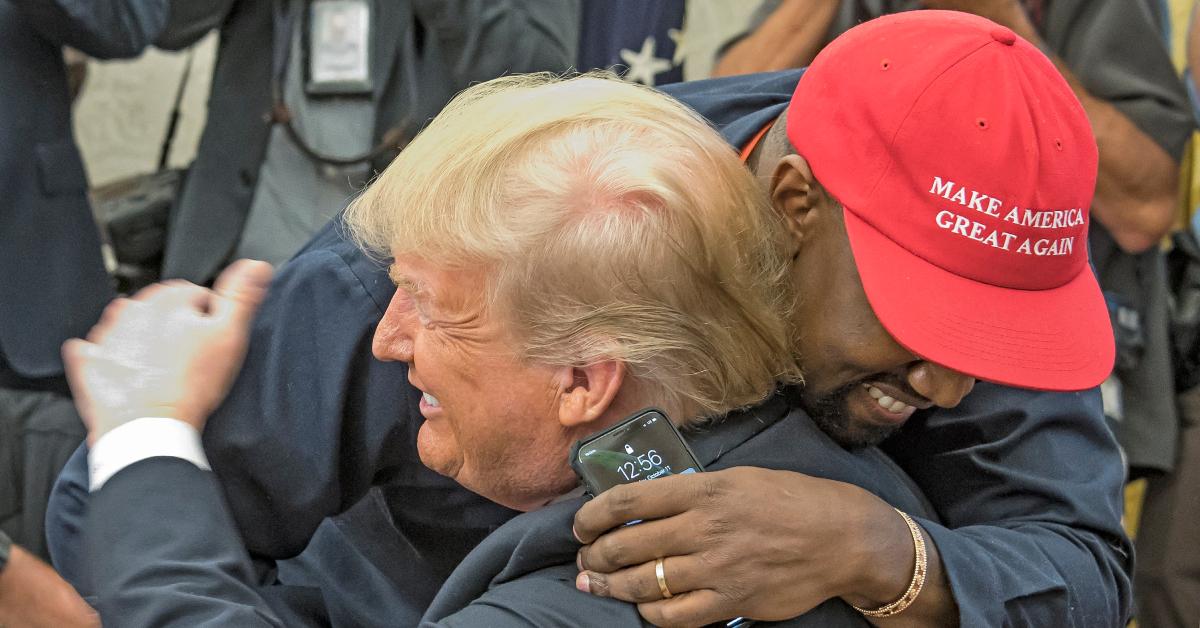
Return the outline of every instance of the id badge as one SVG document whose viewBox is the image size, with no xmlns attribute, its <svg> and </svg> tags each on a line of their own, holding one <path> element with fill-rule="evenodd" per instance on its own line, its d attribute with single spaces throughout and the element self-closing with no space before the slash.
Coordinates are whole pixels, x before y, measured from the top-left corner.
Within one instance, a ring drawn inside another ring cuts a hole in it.
<svg viewBox="0 0 1200 628">
<path fill-rule="evenodd" d="M 322 95 L 356 95 L 369 94 L 372 90 L 370 54 L 373 32 L 371 0 L 310 0 L 306 25 L 307 72 L 306 93 Z"/>
</svg>

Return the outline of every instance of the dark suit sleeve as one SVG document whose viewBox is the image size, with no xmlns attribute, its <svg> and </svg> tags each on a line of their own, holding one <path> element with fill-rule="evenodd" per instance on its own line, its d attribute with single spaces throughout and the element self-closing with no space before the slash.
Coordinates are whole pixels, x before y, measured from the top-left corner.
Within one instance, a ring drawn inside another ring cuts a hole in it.
<svg viewBox="0 0 1200 628">
<path fill-rule="evenodd" d="M 286 625 L 254 585 L 254 570 L 238 536 L 214 475 L 180 459 L 161 457 L 138 462 L 116 473 L 90 500 L 83 545 L 96 587 L 96 606 L 105 627 L 204 627 L 213 626 L 278 627 Z"/>
<path fill-rule="evenodd" d="M 195 43 L 209 32 L 222 26 L 237 0 L 171 0 L 169 16 L 163 31 L 155 42 L 156 46 L 169 50 L 180 50 Z M 263 51 L 269 51 L 271 46 L 270 31 L 260 34 L 263 38 L 262 47 Z"/>
<path fill-rule="evenodd" d="M 474 628 L 485 626 L 492 628 L 611 628 L 615 626 L 651 626 L 640 617 L 636 605 L 577 591 L 573 583 L 577 570 L 573 563 L 546 568 L 493 587 L 465 607 L 450 615 L 436 620 L 426 617 L 420 628 Z M 825 602 L 801 616 L 780 624 L 793 627 L 836 628 L 859 628 L 870 625 L 838 598 Z"/>
<path fill-rule="evenodd" d="M 16 6 L 42 37 L 57 45 L 71 46 L 93 57 L 102 58 L 133 57 L 139 54 L 154 41 L 166 23 L 169 0 L 8 0 Z"/>
<path fill-rule="evenodd" d="M 311 248 L 284 266 L 278 273 L 253 325 L 249 352 L 239 377 L 225 402 L 209 420 L 203 436 L 205 449 L 232 506 L 234 519 L 252 554 L 280 560 L 300 553 L 323 518 L 344 511 L 405 460 L 415 460 L 414 433 L 421 423 L 410 415 L 415 407 L 404 364 L 378 362 L 371 354 L 371 339 L 386 297 L 393 290 L 383 271 L 338 238 L 333 226 L 317 238 Z M 373 297 L 368 288 L 381 292 Z"/>
<path fill-rule="evenodd" d="M 1146 0 L 1057 0 L 1047 4 L 1045 23 L 1042 29 L 1048 45 L 1059 55 L 1092 95 L 1112 104 L 1178 162 L 1195 125 L 1188 102 L 1186 90 L 1173 65 L 1155 16 Z"/>
<path fill-rule="evenodd" d="M 644 626 L 635 606 L 607 598 L 601 598 L 580 592 L 574 586 L 575 570 L 573 566 L 561 565 L 544 569 L 492 588 L 464 608 L 448 616 L 435 620 L 427 617 L 421 624 L 422 628 L 473 628 L 481 626 L 492 628 L 527 628 L 560 626 L 607 628 L 613 626 Z"/>
<path fill-rule="evenodd" d="M 922 488 L 943 519 L 943 525 L 921 521 L 938 548 L 959 608 L 961 625 L 1124 626 L 1131 612 L 1131 547 L 1121 528 L 1123 467 L 1118 448 L 1102 417 L 1099 391 L 1052 393 L 1027 391 L 980 383 L 957 409 L 938 410 L 916 418 L 885 447 Z"/>
<path fill-rule="evenodd" d="M 581 18 L 579 0 L 413 0 L 413 9 L 423 28 L 436 36 L 454 77 L 453 84 L 464 86 L 505 74 L 539 71 L 564 71 L 573 65 L 577 52 L 579 27 Z"/>
</svg>

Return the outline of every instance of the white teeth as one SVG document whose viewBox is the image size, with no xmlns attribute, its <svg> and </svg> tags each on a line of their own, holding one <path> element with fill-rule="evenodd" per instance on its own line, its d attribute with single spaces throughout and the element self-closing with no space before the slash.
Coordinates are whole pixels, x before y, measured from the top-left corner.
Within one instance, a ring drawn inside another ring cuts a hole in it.
<svg viewBox="0 0 1200 628">
<path fill-rule="evenodd" d="M 915 410 L 915 408 L 899 400 L 892 398 L 876 387 L 868 385 L 866 385 L 869 395 L 882 407 L 893 413 L 898 414 L 910 409 Z"/>
<path fill-rule="evenodd" d="M 440 407 L 440 402 L 436 398 L 431 395 L 427 393 L 422 393 L 422 399 L 429 405 L 433 407 Z"/>
</svg>

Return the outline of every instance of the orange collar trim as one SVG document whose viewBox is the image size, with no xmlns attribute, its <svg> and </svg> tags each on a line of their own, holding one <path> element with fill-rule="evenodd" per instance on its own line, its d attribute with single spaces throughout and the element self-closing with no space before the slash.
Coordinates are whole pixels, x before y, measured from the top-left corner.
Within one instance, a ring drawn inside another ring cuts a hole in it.
<svg viewBox="0 0 1200 628">
<path fill-rule="evenodd" d="M 753 151 L 772 126 L 775 120 L 770 120 L 761 130 L 756 133 L 742 149 L 739 154 L 739 157 L 744 165 Z"/>
</svg>

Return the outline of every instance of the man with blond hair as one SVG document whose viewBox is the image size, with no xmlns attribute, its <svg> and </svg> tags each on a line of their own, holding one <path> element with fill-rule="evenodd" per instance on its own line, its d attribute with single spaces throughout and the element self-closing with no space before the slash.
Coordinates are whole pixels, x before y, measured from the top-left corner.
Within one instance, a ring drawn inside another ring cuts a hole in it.
<svg viewBox="0 0 1200 628">
<path fill-rule="evenodd" d="M 342 238 L 336 222 L 282 272 L 256 323 L 246 368 L 204 434 L 208 451 L 251 554 L 282 558 L 299 551 L 322 517 L 349 506 L 371 485 L 381 486 L 389 510 L 373 527 L 383 533 L 341 545 L 316 542 L 333 568 L 319 587 L 374 610 L 399 589 L 411 621 L 356 615 L 353 623 L 415 623 L 443 578 L 489 528 L 514 514 L 455 486 L 416 463 L 422 394 L 402 381 L 410 376 L 405 364 L 372 362 L 364 351 L 393 292 L 385 274 Z M 1069 617 L 1116 623 L 1128 608 L 1127 545 L 1119 527 L 1119 467 L 1094 394 L 1040 393 L 981 383 L 967 396 L 972 377 L 909 353 L 881 328 L 866 304 L 844 236 L 812 239 L 808 228 L 795 231 L 796 278 L 819 283 L 807 293 L 805 317 L 817 314 L 823 330 L 832 322 L 864 330 L 842 342 L 856 352 L 837 356 L 821 349 L 801 353 L 827 360 L 818 378 L 810 368 L 807 393 L 820 393 L 862 367 L 828 377 L 831 366 L 860 350 L 895 361 L 887 370 L 935 378 L 945 395 L 926 390 L 933 380 L 907 384 L 882 371 L 870 378 L 906 399 L 895 412 L 896 398 L 854 385 L 856 416 L 876 405 L 909 422 L 888 449 L 922 484 L 945 523 L 909 511 L 924 529 L 930 575 L 905 620 L 959 611 L 964 623 L 1066 623 Z M 689 516 L 705 524 L 658 538 L 700 541 L 736 567 L 706 574 L 727 586 L 769 573 L 752 566 L 775 557 L 797 556 L 813 579 L 785 576 L 786 584 L 809 588 L 807 594 L 790 598 L 794 615 L 844 584 L 874 584 L 876 592 L 841 591 L 866 609 L 901 593 L 912 575 L 916 536 L 886 503 L 833 493 L 825 480 L 791 473 L 785 483 L 759 468 L 700 475 L 703 481 L 657 502 L 661 507 L 699 510 L 670 518 L 669 525 L 685 525 Z M 726 138 L 740 146 L 785 108 L 797 75 L 752 77 L 741 83 L 699 83 L 677 93 L 723 127 Z M 630 554 L 634 567 L 608 578 L 609 594 L 653 600 L 641 609 L 677 608 L 703 596 L 683 594 L 664 601 L 664 589 L 683 593 L 696 586 L 685 568 L 687 556 L 668 555 L 661 590 L 655 582 L 655 565 Z M 770 169 L 789 142 L 778 123 L 749 163 L 778 202 L 829 198 L 799 178 L 777 186 Z M 726 604 L 690 607 L 710 616 L 751 597 L 779 618 L 792 607 L 772 602 L 774 587 L 748 586 L 737 596 L 715 592 Z M 744 524 L 776 526 L 773 534 L 739 535 L 728 553 L 713 539 L 734 528 L 709 519 L 728 516 L 728 503 L 751 503 L 734 516 Z M 385 593 L 346 564 L 357 556 L 388 577 Z M 889 526 L 885 534 L 847 534 L 846 518 Z M 1065 446 L 1083 453 L 1068 467 L 1044 453 Z M 841 98 L 836 110 L 867 109 L 858 99 Z M 774 499 L 770 492 L 794 494 L 799 483 L 805 500 Z M 1004 30 L 983 40 L 990 46 L 1008 46 Z M 659 525 L 626 529 L 653 538 Z M 735 478 L 754 494 L 725 490 Z M 929 406 L 907 390 L 906 384 L 929 395 Z M 596 576 L 595 550 L 583 565 Z M 830 219 L 822 230 L 837 236 L 836 221 Z M 595 534 L 598 518 L 578 529 Z M 724 109 L 706 106 L 705 98 L 724 102 Z M 837 410 L 839 404 L 809 404 L 818 409 Z M 865 505 L 879 516 L 859 517 Z M 769 572 L 793 569 L 789 560 Z M 806 215 L 831 217 L 837 214 L 821 210 Z M 922 405 L 914 414 L 902 405 Z"/>
<path fill-rule="evenodd" d="M 468 89 L 449 105 L 347 212 L 349 231 L 366 250 L 392 258 L 389 274 L 398 287 L 373 338 L 376 358 L 406 362 L 424 420 L 415 444 L 422 463 L 497 503 L 528 513 L 499 529 L 452 574 L 424 617 L 430 625 L 639 625 L 636 607 L 576 590 L 569 520 L 581 502 L 566 458 L 572 443 L 652 404 L 665 408 L 679 425 L 699 427 L 689 436 L 702 464 L 710 468 L 754 464 L 814 474 L 859 485 L 862 497 L 875 495 L 908 512 L 934 517 L 911 482 L 874 448 L 849 453 L 821 434 L 813 422 L 773 393 L 779 385 L 797 382 L 782 226 L 733 152 L 697 114 L 661 94 L 613 80 L 587 76 L 565 81 L 538 75 L 500 79 Z M 189 284 L 162 284 L 114 305 L 88 339 L 69 342 L 64 352 L 91 434 L 92 492 L 86 532 L 98 608 L 106 625 L 291 625 L 329 622 L 320 590 L 256 586 L 249 558 L 224 507 L 200 442 L 200 429 L 226 393 L 244 351 L 250 319 L 265 290 L 269 270 L 248 261 L 228 270 L 212 292 Z M 858 623 L 858 615 L 835 599 L 804 621 Z"/>
</svg>

